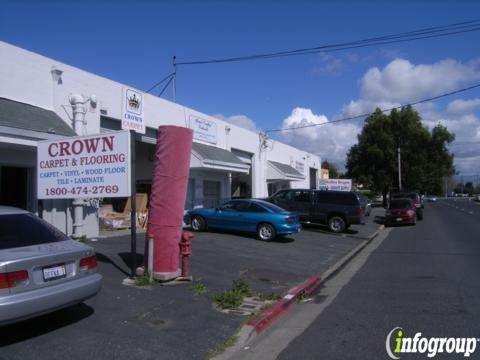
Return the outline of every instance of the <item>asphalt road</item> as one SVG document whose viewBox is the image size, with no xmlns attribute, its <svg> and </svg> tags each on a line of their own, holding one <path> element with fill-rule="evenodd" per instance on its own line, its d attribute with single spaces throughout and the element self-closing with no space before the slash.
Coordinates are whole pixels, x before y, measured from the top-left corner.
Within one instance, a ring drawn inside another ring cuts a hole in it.
<svg viewBox="0 0 480 360">
<path fill-rule="evenodd" d="M 421 332 L 423 337 L 467 337 L 480 338 L 480 206 L 471 202 L 456 202 L 443 200 L 426 205 L 424 221 L 418 222 L 417 226 L 400 227 L 394 228 L 383 242 L 371 255 L 363 266 L 330 304 L 301 335 L 296 338 L 278 355 L 278 359 L 388 359 L 386 348 L 386 339 L 389 332 L 396 327 L 402 327 L 406 337 L 413 337 L 416 332 Z M 402 359 L 428 359 L 427 354 L 400 354 Z M 442 354 L 435 357 L 442 359 L 464 358 L 462 354 Z M 480 342 L 477 349 L 469 358 L 480 358 Z"/>
</svg>

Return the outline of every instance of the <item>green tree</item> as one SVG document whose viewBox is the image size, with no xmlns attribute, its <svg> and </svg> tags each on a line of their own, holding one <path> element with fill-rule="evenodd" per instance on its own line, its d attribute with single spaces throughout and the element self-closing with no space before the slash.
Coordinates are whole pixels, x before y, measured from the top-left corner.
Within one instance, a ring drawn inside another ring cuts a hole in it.
<svg viewBox="0 0 480 360">
<path fill-rule="evenodd" d="M 329 171 L 329 177 L 333 179 L 335 179 L 339 178 L 340 174 L 336 166 L 332 163 L 328 162 L 328 160 L 324 160 L 321 165 L 321 168 L 330 170 Z"/>
<path fill-rule="evenodd" d="M 408 106 L 398 111 L 393 109 L 389 115 L 383 113 L 378 109 L 366 119 L 362 132 L 358 136 L 358 143 L 352 146 L 347 155 L 346 167 L 348 176 L 359 182 L 367 184 L 372 190 L 381 192 L 385 195 L 390 188 L 399 188 L 398 173 L 397 149 L 400 148 L 401 156 L 402 188 L 423 191 L 437 194 L 441 192 L 443 177 L 454 175 L 453 156 L 448 150 L 446 146 L 454 140 L 454 135 L 441 125 L 435 126 L 431 131 L 422 124 L 421 117 L 412 107 Z"/>
</svg>

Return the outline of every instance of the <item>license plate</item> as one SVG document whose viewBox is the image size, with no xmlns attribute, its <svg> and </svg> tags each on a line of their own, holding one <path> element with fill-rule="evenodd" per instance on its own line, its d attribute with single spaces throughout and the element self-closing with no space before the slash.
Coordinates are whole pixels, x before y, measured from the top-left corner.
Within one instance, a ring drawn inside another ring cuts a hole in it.
<svg viewBox="0 0 480 360">
<path fill-rule="evenodd" d="M 49 281 L 61 278 L 66 277 L 66 271 L 65 266 L 66 265 L 62 264 L 61 265 L 57 265 L 49 267 L 43 268 L 43 276 L 45 281 Z"/>
<path fill-rule="evenodd" d="M 396 218 L 397 223 L 398 222 L 403 220 L 403 218 Z"/>
</svg>

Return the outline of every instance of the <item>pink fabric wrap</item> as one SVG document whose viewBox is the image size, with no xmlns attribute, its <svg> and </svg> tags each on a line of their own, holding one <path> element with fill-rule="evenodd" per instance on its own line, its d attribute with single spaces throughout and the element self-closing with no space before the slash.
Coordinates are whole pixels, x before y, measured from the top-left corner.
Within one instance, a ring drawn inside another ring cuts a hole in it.
<svg viewBox="0 0 480 360">
<path fill-rule="evenodd" d="M 165 274 L 165 280 L 172 274 L 176 273 L 179 268 L 179 243 L 181 236 L 184 210 L 188 181 L 193 134 L 191 129 L 174 126 L 159 126 L 158 132 L 151 194 L 149 204 L 149 213 L 147 233 L 154 236 L 153 266 L 154 277 L 158 278 Z"/>
</svg>

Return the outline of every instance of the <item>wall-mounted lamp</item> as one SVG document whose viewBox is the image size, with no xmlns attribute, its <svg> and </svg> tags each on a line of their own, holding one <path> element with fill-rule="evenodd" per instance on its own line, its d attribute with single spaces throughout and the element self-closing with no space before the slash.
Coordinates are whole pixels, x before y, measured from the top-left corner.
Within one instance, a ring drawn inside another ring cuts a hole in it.
<svg viewBox="0 0 480 360">
<path fill-rule="evenodd" d="M 231 129 L 229 126 L 225 126 L 225 133 L 228 135 L 230 133 Z"/>
<path fill-rule="evenodd" d="M 59 69 L 54 66 L 52 66 L 51 69 L 51 73 L 53 81 L 57 83 L 58 84 L 62 84 L 62 79 L 61 77 L 63 73 L 63 71 Z"/>
</svg>

